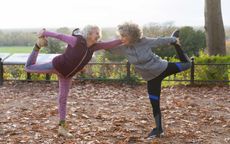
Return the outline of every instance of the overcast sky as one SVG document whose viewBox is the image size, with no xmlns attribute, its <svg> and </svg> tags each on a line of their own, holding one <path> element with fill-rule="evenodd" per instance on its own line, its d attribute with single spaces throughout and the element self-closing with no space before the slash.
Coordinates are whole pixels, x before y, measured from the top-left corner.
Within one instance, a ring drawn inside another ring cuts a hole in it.
<svg viewBox="0 0 230 144">
<path fill-rule="evenodd" d="M 56 27 L 54 28 L 63 27 L 81 27 L 88 24 L 96 24 L 102 27 L 116 27 L 117 25 L 126 21 L 132 21 L 141 25 L 153 22 L 163 24 L 161 23 L 172 22 L 177 26 L 182 26 L 186 25 L 193 26 L 204 26 L 204 0 L 2 0 L 0 3 L 0 29 L 11 28 L 44 28 Z M 222 0 L 222 13 L 225 26 L 230 26 L 230 0 Z"/>
</svg>

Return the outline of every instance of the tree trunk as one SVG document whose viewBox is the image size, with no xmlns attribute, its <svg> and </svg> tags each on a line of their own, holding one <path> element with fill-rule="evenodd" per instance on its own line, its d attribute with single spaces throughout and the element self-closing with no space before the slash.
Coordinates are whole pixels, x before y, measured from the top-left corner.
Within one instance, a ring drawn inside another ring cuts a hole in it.
<svg viewBox="0 0 230 144">
<path fill-rule="evenodd" d="M 205 23 L 206 37 L 206 41 L 209 55 L 226 55 L 226 48 L 225 37 L 225 33 L 222 16 L 221 9 L 221 0 L 205 0 Z"/>
</svg>

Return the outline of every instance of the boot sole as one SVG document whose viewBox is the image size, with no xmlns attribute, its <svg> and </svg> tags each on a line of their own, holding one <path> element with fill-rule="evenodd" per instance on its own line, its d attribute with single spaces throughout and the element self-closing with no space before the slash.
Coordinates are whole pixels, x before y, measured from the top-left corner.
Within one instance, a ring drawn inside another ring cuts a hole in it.
<svg viewBox="0 0 230 144">
<path fill-rule="evenodd" d="M 158 136 L 154 135 L 156 136 L 151 136 L 147 138 L 147 140 L 151 140 L 156 138 L 160 138 L 164 137 L 164 132 L 162 133 Z"/>
<path fill-rule="evenodd" d="M 69 136 L 58 133 L 58 137 L 64 137 L 70 139 L 74 137 L 73 135 L 71 136 Z"/>
</svg>

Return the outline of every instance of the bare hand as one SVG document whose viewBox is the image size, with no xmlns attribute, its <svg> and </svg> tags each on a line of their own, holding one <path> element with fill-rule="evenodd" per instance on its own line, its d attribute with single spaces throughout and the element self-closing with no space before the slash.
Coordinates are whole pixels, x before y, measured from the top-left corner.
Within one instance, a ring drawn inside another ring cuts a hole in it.
<svg viewBox="0 0 230 144">
<path fill-rule="evenodd" d="M 181 45 L 180 43 L 180 39 L 178 38 L 176 38 L 176 43 L 174 44 Z"/>
</svg>

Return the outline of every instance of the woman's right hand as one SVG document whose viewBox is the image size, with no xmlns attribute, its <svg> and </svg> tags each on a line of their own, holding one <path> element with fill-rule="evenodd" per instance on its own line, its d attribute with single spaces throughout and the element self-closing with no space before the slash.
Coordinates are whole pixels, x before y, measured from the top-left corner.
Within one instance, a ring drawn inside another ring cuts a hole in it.
<svg viewBox="0 0 230 144">
<path fill-rule="evenodd" d="M 43 29 L 38 32 L 38 38 L 41 38 L 45 36 L 43 35 L 46 30 L 44 27 Z"/>
</svg>

